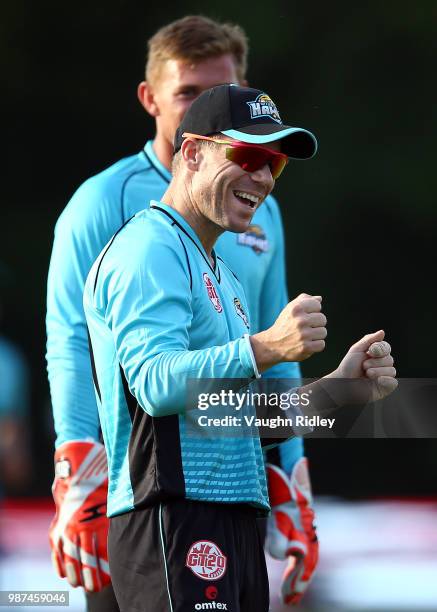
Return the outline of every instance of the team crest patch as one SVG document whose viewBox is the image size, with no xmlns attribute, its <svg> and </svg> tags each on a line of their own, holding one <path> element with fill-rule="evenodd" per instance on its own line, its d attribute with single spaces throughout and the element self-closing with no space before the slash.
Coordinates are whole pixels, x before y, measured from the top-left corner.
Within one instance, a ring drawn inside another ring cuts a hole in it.
<svg viewBox="0 0 437 612">
<path fill-rule="evenodd" d="M 240 300 L 236 297 L 234 299 L 234 304 L 236 311 L 237 315 L 240 316 L 244 323 L 248 330 L 250 328 L 248 318 L 241 304 Z"/>
<path fill-rule="evenodd" d="M 220 313 L 224 310 L 223 309 L 218 296 L 215 288 L 212 282 L 207 273 L 203 273 L 203 278 L 207 290 L 208 296 L 214 307 L 217 312 Z"/>
<path fill-rule="evenodd" d="M 192 544 L 188 551 L 186 559 L 186 566 L 199 578 L 206 580 L 218 580 L 226 573 L 227 558 L 216 544 L 210 541 L 202 540 Z"/>
<path fill-rule="evenodd" d="M 268 251 L 269 245 L 266 235 L 263 229 L 258 225 L 250 225 L 245 233 L 237 234 L 237 243 L 241 245 L 251 247 L 256 254 L 264 253 Z"/>
<path fill-rule="evenodd" d="M 276 122 L 282 125 L 282 122 L 279 113 L 275 104 L 268 95 L 263 93 L 258 96 L 255 101 L 247 102 L 250 110 L 251 119 L 256 119 L 268 116 Z"/>
</svg>

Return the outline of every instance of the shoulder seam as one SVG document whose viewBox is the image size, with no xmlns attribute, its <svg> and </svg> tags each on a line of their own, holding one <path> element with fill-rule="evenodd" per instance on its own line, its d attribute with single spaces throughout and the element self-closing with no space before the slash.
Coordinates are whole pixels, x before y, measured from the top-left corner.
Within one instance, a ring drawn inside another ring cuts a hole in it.
<svg viewBox="0 0 437 612">
<path fill-rule="evenodd" d="M 122 185 L 120 198 L 121 206 L 121 217 L 123 225 L 125 223 L 124 210 L 124 203 L 125 191 L 127 184 L 132 177 L 138 174 L 140 174 L 148 170 L 150 170 L 150 168 L 145 169 L 137 170 L 128 175 L 124 180 Z"/>
<path fill-rule="evenodd" d="M 193 282 L 192 277 L 191 265 L 190 264 L 188 255 L 186 247 L 182 238 L 178 231 L 177 233 L 180 241 L 183 247 L 185 253 L 188 269 L 190 280 L 190 290 L 192 291 Z"/>
<path fill-rule="evenodd" d="M 155 170 L 167 184 L 169 184 L 169 180 L 168 179 L 160 170 L 160 169 L 155 166 L 150 158 L 144 149 L 143 149 L 142 153 L 149 163 L 151 168 Z"/>
<path fill-rule="evenodd" d="M 220 285 L 220 270 L 218 267 L 218 275 L 212 267 L 210 263 L 205 256 L 195 241 L 177 220 L 173 218 L 171 214 L 162 208 L 154 204 L 151 208 L 152 208 L 161 212 L 173 221 L 172 226 L 176 225 L 179 229 L 181 231 L 185 234 L 194 245 L 197 249 L 202 257 L 205 261 L 219 283 Z"/>
<path fill-rule="evenodd" d="M 97 284 L 98 277 L 100 270 L 101 265 L 103 260 L 105 256 L 112 244 L 115 238 L 118 234 L 123 228 L 135 215 L 134 215 L 126 221 L 117 231 L 113 236 L 105 250 L 102 255 L 97 268 L 94 284 L 93 291 L 93 293 L 95 293 Z"/>
</svg>

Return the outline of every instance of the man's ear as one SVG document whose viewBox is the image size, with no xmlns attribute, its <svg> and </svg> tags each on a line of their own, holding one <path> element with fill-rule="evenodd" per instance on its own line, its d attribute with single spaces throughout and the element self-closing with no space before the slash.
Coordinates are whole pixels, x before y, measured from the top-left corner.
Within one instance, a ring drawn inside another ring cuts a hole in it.
<svg viewBox="0 0 437 612">
<path fill-rule="evenodd" d="M 152 117 L 156 117 L 160 114 L 159 109 L 156 103 L 154 93 L 152 88 L 150 84 L 146 81 L 142 81 L 138 86 L 137 91 L 137 95 L 139 100 L 141 104 L 145 109 Z"/>
<path fill-rule="evenodd" d="M 185 164 L 187 168 L 193 172 L 195 172 L 198 170 L 201 157 L 201 149 L 197 140 L 189 137 L 183 140 L 181 148 L 181 154 Z"/>
</svg>

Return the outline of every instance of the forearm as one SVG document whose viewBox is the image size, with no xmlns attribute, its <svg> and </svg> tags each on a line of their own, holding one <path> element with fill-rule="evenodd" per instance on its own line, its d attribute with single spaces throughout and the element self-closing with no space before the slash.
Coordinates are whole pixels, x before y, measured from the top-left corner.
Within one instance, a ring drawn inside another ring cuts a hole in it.
<svg viewBox="0 0 437 612">
<path fill-rule="evenodd" d="M 299 388 L 299 395 L 306 394 L 311 398 L 309 405 L 300 407 L 304 414 L 309 416 L 316 415 L 328 415 L 340 408 L 347 405 L 366 405 L 372 398 L 372 388 L 375 384 L 375 382 L 365 378 L 343 378 L 335 372 Z"/>
<path fill-rule="evenodd" d="M 56 341 L 48 334 L 47 355 L 48 371 L 52 406 L 56 435 L 56 447 L 67 441 L 86 439 L 99 440 L 99 420 L 94 388 L 93 384 L 87 338 L 71 337 L 71 330 L 66 329 L 63 335 L 57 335 Z"/>
<path fill-rule="evenodd" d="M 268 330 L 250 336 L 250 340 L 252 349 L 259 373 L 263 373 L 271 368 L 272 368 L 283 361 L 283 355 L 281 352 L 281 343 L 273 341 L 270 337 Z"/>
<path fill-rule="evenodd" d="M 99 420 L 91 372 L 85 316 L 82 301 L 85 279 L 94 261 L 107 241 L 120 224 L 116 193 L 107 195 L 103 185 L 91 180 L 80 187 L 62 214 L 56 225 L 53 247 L 48 276 L 47 293 L 47 365 L 57 440 L 57 446 L 67 441 L 88 438 L 99 440 Z"/>
<path fill-rule="evenodd" d="M 143 364 L 136 377 L 131 371 L 130 382 L 130 386 L 137 400 L 147 413 L 154 417 L 184 413 L 186 406 L 187 383 L 189 379 L 219 379 L 223 378 L 247 379 L 256 376 L 253 359 L 248 338 L 244 337 L 223 345 L 200 350 L 186 351 L 168 351 L 157 355 Z"/>
</svg>

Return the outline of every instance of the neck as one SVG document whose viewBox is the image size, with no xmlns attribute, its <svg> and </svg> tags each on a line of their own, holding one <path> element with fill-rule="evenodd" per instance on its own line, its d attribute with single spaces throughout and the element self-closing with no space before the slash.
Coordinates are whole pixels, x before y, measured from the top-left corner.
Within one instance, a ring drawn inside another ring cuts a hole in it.
<svg viewBox="0 0 437 612">
<path fill-rule="evenodd" d="M 157 133 L 153 142 L 153 149 L 156 156 L 162 165 L 163 164 L 170 172 L 171 166 L 173 154 L 173 148 L 172 144 L 167 141 L 161 134 Z"/>
<path fill-rule="evenodd" d="M 189 188 L 184 181 L 177 180 L 177 178 L 173 178 L 167 190 L 162 198 L 162 201 L 177 211 L 187 222 L 197 235 L 213 266 L 212 250 L 218 238 L 224 231 L 221 227 L 215 224 L 201 213 L 193 198 Z"/>
</svg>

